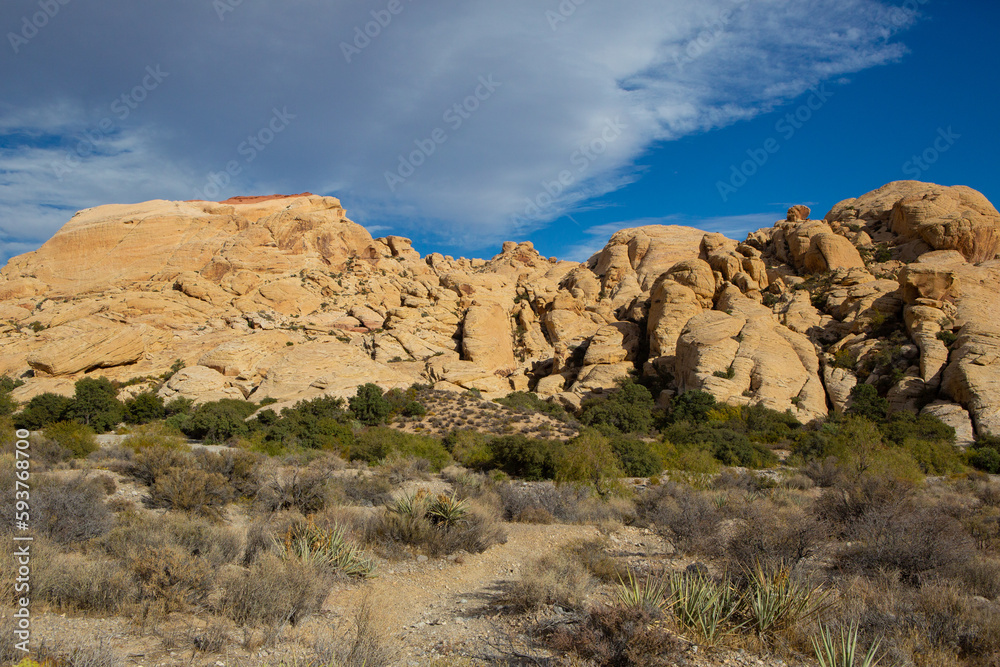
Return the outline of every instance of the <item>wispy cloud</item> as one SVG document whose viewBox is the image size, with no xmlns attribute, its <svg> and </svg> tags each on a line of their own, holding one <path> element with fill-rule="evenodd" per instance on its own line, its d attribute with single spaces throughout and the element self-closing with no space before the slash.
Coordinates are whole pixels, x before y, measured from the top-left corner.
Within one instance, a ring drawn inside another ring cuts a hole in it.
<svg viewBox="0 0 1000 667">
<path fill-rule="evenodd" d="M 275 107 L 289 109 L 297 119 L 223 189 L 219 198 L 246 193 L 311 191 L 341 196 L 350 214 L 361 222 L 378 220 L 404 233 L 416 230 L 474 248 L 498 241 L 518 223 L 523 234 L 637 178 L 636 161 L 654 144 L 751 118 L 799 95 L 813 85 L 898 59 L 906 49 L 891 39 L 913 16 L 878 0 L 702 0 L 631 0 L 583 3 L 554 30 L 546 11 L 560 11 L 555 0 L 468 0 L 462 3 L 413 3 L 347 64 L 340 44 L 354 39 L 354 28 L 371 21 L 372 3 L 353 0 L 332 4 L 315 0 L 279 4 L 245 0 L 220 20 L 209 2 L 177 0 L 164 3 L 66 5 L 64 13 L 17 55 L 3 53 L 4 78 L 0 81 L 0 132 L 53 136 L 65 144 L 98 126 L 116 100 L 133 90 L 148 67 L 162 66 L 170 75 L 73 174 L 54 179 L 51 164 L 64 155 L 68 145 L 29 145 L 0 150 L 0 221 L 17 238 L 45 239 L 68 217 L 52 211 L 147 198 L 192 198 L 210 174 L 223 170 L 249 135 L 259 132 Z M 441 129 L 447 136 L 395 192 L 387 186 L 386 175 Z M 525 205 L 564 172 L 572 172 L 572 182 L 536 218 L 514 220 Z M 484 76 L 501 84 L 457 128 L 449 110 L 469 104 Z M 615 141 L 600 143 L 602 127 L 615 118 L 627 127 Z M 21 11 L 6 3 L 0 10 L 0 25 L 17 25 Z M 691 45 L 710 30 L 711 46 L 691 58 Z M 113 51 L 94 46 L 113 42 Z"/>
</svg>

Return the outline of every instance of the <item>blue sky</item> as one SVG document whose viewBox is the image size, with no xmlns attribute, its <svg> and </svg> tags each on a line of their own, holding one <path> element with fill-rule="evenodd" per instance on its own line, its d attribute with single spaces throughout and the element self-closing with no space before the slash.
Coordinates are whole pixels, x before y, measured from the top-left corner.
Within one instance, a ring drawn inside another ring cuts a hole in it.
<svg viewBox="0 0 1000 667">
<path fill-rule="evenodd" d="M 0 259 L 38 247 L 79 209 L 106 203 L 311 191 L 340 197 L 350 217 L 377 235 L 410 235 L 419 251 L 491 257 L 503 240 L 532 240 L 543 254 L 582 260 L 598 249 L 616 229 L 643 224 L 687 224 L 740 238 L 757 227 L 772 225 L 791 204 L 808 203 L 819 218 L 836 202 L 902 178 L 971 186 L 1000 202 L 995 156 L 1000 153 L 996 116 L 998 81 L 995 39 L 1000 7 L 985 0 L 699 0 L 506 0 L 384 0 L 271 3 L 260 0 L 117 0 L 98 4 L 72 0 L 9 0 L 0 14 Z"/>
</svg>

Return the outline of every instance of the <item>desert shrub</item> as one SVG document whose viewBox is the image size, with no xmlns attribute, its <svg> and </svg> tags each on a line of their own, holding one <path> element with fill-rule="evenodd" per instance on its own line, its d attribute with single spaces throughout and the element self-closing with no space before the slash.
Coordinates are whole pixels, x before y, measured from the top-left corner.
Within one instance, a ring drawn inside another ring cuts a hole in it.
<svg viewBox="0 0 1000 667">
<path fill-rule="evenodd" d="M 718 460 L 713 456 L 707 445 L 686 443 L 674 444 L 665 436 L 663 441 L 656 444 L 656 453 L 663 463 L 665 469 L 704 475 L 716 473 L 720 467 Z"/>
<path fill-rule="evenodd" d="M 13 379 L 5 375 L 0 376 L 0 418 L 12 416 L 18 408 L 18 404 L 10 394 L 11 391 L 22 384 L 23 381 Z"/>
<path fill-rule="evenodd" d="M 653 425 L 653 411 L 655 403 L 651 394 L 647 388 L 630 379 L 623 379 L 618 381 L 619 389 L 605 397 L 585 400 L 581 408 L 580 420 L 584 425 L 610 427 L 624 433 L 647 433 Z"/>
<path fill-rule="evenodd" d="M 758 501 L 741 508 L 741 516 L 734 527 L 720 542 L 718 546 L 728 571 L 736 573 L 750 571 L 756 566 L 764 567 L 769 572 L 776 571 L 784 567 L 793 567 L 801 560 L 811 554 L 827 537 L 827 529 L 811 515 L 801 508 L 795 506 L 780 508 L 768 501 Z"/>
<path fill-rule="evenodd" d="M 122 440 L 121 447 L 130 449 L 135 452 L 152 448 L 169 449 L 183 451 L 190 451 L 190 447 L 186 443 L 181 433 L 163 424 L 139 425 L 132 430 L 130 434 Z"/>
<path fill-rule="evenodd" d="M 298 560 L 318 566 L 334 574 L 356 577 L 367 577 L 374 573 L 376 566 L 374 561 L 346 535 L 345 529 L 335 524 L 329 527 L 318 526 L 313 519 L 293 523 L 283 535 L 274 541 L 277 555 L 284 560 Z"/>
<path fill-rule="evenodd" d="M 228 448 L 218 453 L 203 449 L 195 450 L 193 456 L 195 464 L 202 470 L 206 472 L 220 475 L 227 480 L 230 485 L 240 497 L 253 498 L 259 490 L 261 482 L 259 475 L 260 456 L 242 449 Z"/>
<path fill-rule="evenodd" d="M 631 477 L 649 477 L 657 474 L 663 470 L 663 463 L 647 442 L 635 438 L 621 437 L 611 438 L 611 446 L 618 459 L 619 466 L 624 474 Z"/>
<path fill-rule="evenodd" d="M 640 519 L 659 532 L 673 539 L 679 549 L 690 552 L 705 552 L 711 550 L 714 538 L 721 516 L 718 509 L 706 495 L 688 487 L 673 483 L 668 483 L 649 489 L 637 499 L 637 506 Z"/>
<path fill-rule="evenodd" d="M 207 442 L 222 443 L 232 438 L 245 437 L 249 434 L 249 427 L 246 420 L 258 407 L 248 401 L 233 399 L 223 399 L 204 403 L 194 408 L 179 421 L 178 428 L 189 437 Z"/>
<path fill-rule="evenodd" d="M 716 403 L 714 396 L 706 392 L 698 390 L 692 390 L 680 394 L 673 399 L 668 414 L 668 419 L 671 423 L 682 422 L 687 422 L 694 424 L 705 422 L 708 417 L 708 412 L 715 407 Z"/>
<path fill-rule="evenodd" d="M 237 530 L 188 515 L 168 515 L 159 519 L 160 524 L 159 528 L 163 534 L 162 544 L 171 544 L 180 548 L 190 555 L 204 559 L 215 568 L 234 562 L 239 556 L 243 546 L 242 536 Z"/>
<path fill-rule="evenodd" d="M 75 383 L 75 394 L 67 413 L 69 417 L 81 423 L 89 426 L 99 433 L 103 433 L 108 431 L 124 419 L 124 407 L 117 397 L 117 388 L 106 378 L 82 378 Z"/>
<path fill-rule="evenodd" d="M 994 600 L 1000 597 L 1000 559 L 978 554 L 968 560 L 959 563 L 948 571 L 949 576 L 971 594 Z"/>
<path fill-rule="evenodd" d="M 192 555 L 177 547 L 167 546 L 137 552 L 125 563 L 138 583 L 140 599 L 157 603 L 167 612 L 187 609 L 191 606 L 201 606 L 205 604 L 215 585 L 215 572 L 211 565 L 205 560 Z"/>
<path fill-rule="evenodd" d="M 266 626 L 279 626 L 285 623 L 295 624 L 319 610 L 329 590 L 330 575 L 320 566 L 297 559 L 282 560 L 275 554 L 265 554 L 246 569 L 233 570 L 223 576 L 220 587 L 222 592 L 218 607 L 220 613 L 240 625 L 245 627 Z"/>
<path fill-rule="evenodd" d="M 57 611 L 71 611 L 116 614 L 137 598 L 137 584 L 131 572 L 116 562 L 101 558 L 88 557 L 78 554 L 65 554 L 44 542 L 36 541 L 33 545 L 31 592 L 34 599 L 45 602 Z"/>
<path fill-rule="evenodd" d="M 850 401 L 847 413 L 863 417 L 876 422 L 884 420 L 888 413 L 888 401 L 879 395 L 877 388 L 873 385 L 862 383 L 858 383 L 850 392 Z"/>
<path fill-rule="evenodd" d="M 884 516 L 896 513 L 912 498 L 914 487 L 912 483 L 896 478 L 873 475 L 866 475 L 853 479 L 841 479 L 835 486 L 825 489 L 813 507 L 813 511 L 821 519 L 828 522 L 842 538 L 848 538 L 855 525 L 866 520 L 870 516 Z"/>
<path fill-rule="evenodd" d="M 151 488 L 148 503 L 151 507 L 177 510 L 216 520 L 221 519 L 225 507 L 233 498 L 233 490 L 226 478 L 217 473 L 210 473 L 197 468 L 174 467 L 166 470 L 156 478 Z"/>
<path fill-rule="evenodd" d="M 556 452 L 554 476 L 557 483 L 572 483 L 589 485 L 602 497 L 617 489 L 622 473 L 618 466 L 618 459 L 608 439 L 595 431 L 588 429 L 570 441 Z"/>
<path fill-rule="evenodd" d="M 377 464 L 395 454 L 405 457 L 412 457 L 425 459 L 430 463 L 433 470 L 438 471 L 451 463 L 451 457 L 447 450 L 438 439 L 428 436 L 407 433 L 386 427 L 376 427 L 366 429 L 357 435 L 347 454 L 351 460 L 363 460 L 370 464 Z"/>
<path fill-rule="evenodd" d="M 328 503 L 331 493 L 331 484 L 335 471 L 342 467 L 342 461 L 335 457 L 319 457 L 305 466 L 292 466 L 290 470 L 282 471 L 272 468 L 266 475 L 262 475 L 263 482 L 258 493 L 256 502 L 258 509 L 264 512 L 271 512 L 288 509 L 296 509 L 305 514 L 313 514 L 323 509 Z"/>
<path fill-rule="evenodd" d="M 166 417 L 166 410 L 163 398 L 152 392 L 143 392 L 126 401 L 124 405 L 124 417 L 127 424 L 146 424 Z"/>
<path fill-rule="evenodd" d="M 358 387 L 355 396 L 349 399 L 349 406 L 356 419 L 367 426 L 375 426 L 385 423 L 392 409 L 391 403 L 384 397 L 381 388 L 371 382 Z"/>
<path fill-rule="evenodd" d="M 668 604 L 677 621 L 681 626 L 697 635 L 708 645 L 713 645 L 736 630 L 734 618 L 740 609 L 741 599 L 740 592 L 728 580 L 717 581 L 701 573 L 693 572 L 678 572 L 669 577 L 669 587 Z"/>
<path fill-rule="evenodd" d="M 859 499 L 851 501 L 844 492 L 844 498 L 836 503 L 841 511 L 853 504 L 853 511 L 847 513 L 844 535 L 852 543 L 839 554 L 840 566 L 848 570 L 874 571 L 880 569 L 897 570 L 904 581 L 917 582 L 928 572 L 958 565 L 971 558 L 973 551 L 972 542 L 959 521 L 946 513 L 941 507 L 916 503 L 907 497 L 900 498 L 893 491 L 873 492 L 871 487 L 854 487 Z"/>
<path fill-rule="evenodd" d="M 43 434 L 47 438 L 53 441 L 60 446 L 70 451 L 75 458 L 84 458 L 99 448 L 94 432 L 90 427 L 70 421 L 52 423 L 45 427 Z"/>
<path fill-rule="evenodd" d="M 1000 474 L 1000 436 L 979 436 L 973 446 L 969 448 L 967 456 L 969 464 L 978 469 L 991 474 Z"/>
<path fill-rule="evenodd" d="M 492 512 L 480 505 L 443 496 L 428 498 L 421 491 L 414 495 L 403 496 L 390 503 L 387 507 L 368 527 L 367 541 L 378 545 L 389 555 L 395 553 L 394 546 L 405 545 L 424 552 L 431 556 L 442 556 L 462 550 L 471 553 L 480 553 L 495 544 L 506 542 L 506 533 Z"/>
<path fill-rule="evenodd" d="M 74 399 L 52 393 L 44 393 L 30 399 L 14 417 L 14 424 L 18 429 L 39 430 L 50 424 L 66 420 L 71 417 L 70 410 Z"/>
<path fill-rule="evenodd" d="M 601 605 L 589 610 L 578 624 L 570 625 L 561 625 L 546 638 L 546 644 L 552 649 L 565 653 L 573 653 L 601 667 L 665 667 L 678 664 L 677 659 L 682 651 L 681 642 L 662 626 L 662 615 L 643 609 Z"/>
<path fill-rule="evenodd" d="M 450 431 L 442 440 L 442 444 L 456 461 L 463 466 L 474 469 L 485 469 L 492 462 L 492 456 L 488 445 L 489 439 L 487 435 L 477 431 L 464 429 Z"/>
<path fill-rule="evenodd" d="M 561 551 L 580 562 L 594 578 L 607 583 L 618 583 L 628 575 L 627 569 L 616 562 L 608 553 L 606 540 L 600 539 L 581 539 L 569 543 L 561 548 Z"/>
<path fill-rule="evenodd" d="M 162 476 L 172 469 L 182 469 L 190 466 L 191 460 L 190 456 L 178 449 L 165 448 L 156 446 L 150 446 L 138 450 L 130 461 L 124 462 L 123 467 L 126 474 L 144 484 L 151 486 Z"/>
<path fill-rule="evenodd" d="M 555 476 L 557 444 L 551 441 L 529 438 L 523 435 L 509 435 L 492 439 L 487 444 L 493 466 L 499 468 L 509 475 L 530 480 L 551 479 Z"/>
<path fill-rule="evenodd" d="M 280 416 L 270 409 L 260 411 L 250 423 L 253 428 L 263 432 L 265 440 L 271 442 L 278 442 L 287 447 L 298 446 L 311 449 L 335 449 L 346 450 L 353 441 L 353 431 L 348 423 L 350 414 L 344 409 L 344 399 L 324 396 L 307 401 L 301 401 L 292 408 L 283 409 Z"/>
<path fill-rule="evenodd" d="M 351 476 L 339 477 L 330 481 L 334 492 L 349 502 L 369 506 L 379 506 L 387 503 L 391 500 L 393 491 L 395 487 L 386 474 L 365 474 L 362 470 Z"/>
<path fill-rule="evenodd" d="M 587 597 L 594 587 L 594 581 L 586 567 L 576 559 L 564 552 L 557 552 L 543 556 L 524 569 L 519 579 L 509 585 L 504 593 L 503 601 L 518 611 L 530 611 L 546 605 L 557 605 L 566 609 L 582 609 L 586 602 Z"/>
<path fill-rule="evenodd" d="M 689 446 L 696 445 L 710 451 L 713 457 L 725 465 L 755 468 L 769 467 L 777 463 L 777 457 L 763 444 L 751 441 L 746 434 L 734 430 L 717 423 L 707 423 L 695 425 L 684 422 L 677 422 L 664 429 L 664 439 L 676 446 L 685 445 Z"/>
<path fill-rule="evenodd" d="M 411 456 L 405 456 L 394 452 L 381 463 L 379 472 L 393 485 L 398 485 L 407 481 L 420 480 L 425 481 L 431 479 L 431 463 L 425 459 Z"/>
<path fill-rule="evenodd" d="M 928 414 L 916 415 L 910 412 L 900 411 L 891 415 L 880 427 L 887 441 L 898 446 L 902 446 L 909 440 L 916 439 L 928 441 L 940 441 L 950 444 L 954 444 L 955 434 L 954 428 L 944 423 L 938 418 Z"/>
<path fill-rule="evenodd" d="M 88 479 L 82 472 L 64 480 L 50 478 L 39 481 L 32 495 L 32 525 L 45 536 L 61 544 L 76 543 L 106 534 L 113 526 L 113 514 L 104 502 L 105 492 L 98 480 Z"/>
<path fill-rule="evenodd" d="M 520 412 L 539 413 L 561 421 L 568 421 L 569 415 L 562 406 L 554 402 L 544 400 L 534 393 L 519 391 L 510 393 L 505 398 L 495 399 L 494 402 Z"/>
</svg>

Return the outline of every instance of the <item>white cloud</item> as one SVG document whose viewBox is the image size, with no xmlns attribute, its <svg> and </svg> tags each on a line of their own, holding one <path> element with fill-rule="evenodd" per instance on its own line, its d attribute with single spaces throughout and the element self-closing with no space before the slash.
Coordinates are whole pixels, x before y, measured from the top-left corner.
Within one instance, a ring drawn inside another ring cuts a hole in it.
<svg viewBox="0 0 1000 667">
<path fill-rule="evenodd" d="M 888 39 L 914 17 L 875 0 L 701 0 L 630 0 L 583 3 L 554 30 L 545 12 L 559 10 L 556 0 L 477 0 L 437 4 L 410 2 L 348 65 L 340 47 L 384 5 L 365 1 L 274 3 L 246 0 L 220 22 L 211 5 L 198 0 L 139 4 L 126 17 L 113 5 L 69 6 L 8 67 L 0 84 L 0 132 L 39 137 L 80 133 L 109 115 L 109 104 L 141 83 L 146 65 L 161 65 L 170 75 L 119 125 L 105 147 L 62 181 L 53 178 L 50 164 L 65 149 L 39 143 L 0 149 L 0 213 L 6 233 L 22 240 L 50 236 L 61 219 L 47 206 L 75 209 L 100 203 L 158 197 L 187 199 L 232 161 L 240 168 L 220 195 L 310 191 L 340 195 L 353 218 L 384 221 L 403 233 L 417 229 L 466 246 L 481 246 L 504 238 L 516 224 L 522 233 L 636 179 L 635 161 L 656 142 L 715 128 L 755 116 L 805 92 L 811 86 L 899 58 L 905 49 Z M 250 136 L 263 137 L 275 107 L 296 117 L 250 160 L 241 149 Z M 384 174 L 398 169 L 401 155 L 422 163 L 391 192 Z M 550 205 L 545 189 L 564 173 L 572 181 Z M 414 154 L 435 137 L 447 139 L 429 155 Z M 0 7 L 0 24 L 17 23 L 19 14 Z M 114 58 L 93 45 L 114 39 Z M 467 101 L 474 111 L 453 109 Z M 606 130 L 617 119 L 620 133 Z"/>
</svg>

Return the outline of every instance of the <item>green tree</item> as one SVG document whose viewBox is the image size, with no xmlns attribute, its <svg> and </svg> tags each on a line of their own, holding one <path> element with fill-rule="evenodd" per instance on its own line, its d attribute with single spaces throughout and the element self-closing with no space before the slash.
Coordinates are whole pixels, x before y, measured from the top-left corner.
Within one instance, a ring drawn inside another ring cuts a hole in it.
<svg viewBox="0 0 1000 667">
<path fill-rule="evenodd" d="M 75 420 L 94 429 L 95 432 L 103 433 L 108 431 L 124 419 L 124 407 L 117 397 L 117 390 L 107 378 L 82 378 L 76 382 L 74 399 L 69 410 L 69 416 Z"/>
<path fill-rule="evenodd" d="M 73 404 L 73 399 L 53 393 L 46 392 L 30 399 L 20 412 L 14 415 L 14 423 L 17 428 L 36 430 L 40 429 L 50 424 L 68 419 L 71 408 Z"/>
<path fill-rule="evenodd" d="M 617 437 L 611 439 L 611 446 L 617 458 L 622 471 L 625 475 L 633 477 L 648 477 L 660 473 L 663 469 L 663 463 L 647 442 L 633 437 Z"/>
<path fill-rule="evenodd" d="M 532 439 L 522 435 L 509 435 L 496 438 L 487 443 L 493 464 L 512 476 L 530 480 L 553 479 L 555 471 L 555 445 L 551 441 Z"/>
<path fill-rule="evenodd" d="M 249 427 L 245 420 L 257 409 L 253 403 L 236 399 L 222 399 L 218 401 L 204 403 L 194 408 L 180 423 L 180 430 L 190 437 L 210 442 L 223 442 L 236 437 L 246 437 L 249 433 Z"/>
<path fill-rule="evenodd" d="M 879 395 L 876 386 L 868 384 L 858 384 L 850 391 L 851 401 L 846 413 L 864 417 L 874 422 L 882 422 L 888 414 L 888 401 Z"/>
<path fill-rule="evenodd" d="M 716 399 L 710 394 L 700 390 L 691 390 L 680 394 L 673 399 L 669 415 L 669 421 L 674 422 L 686 421 L 694 424 L 706 421 L 708 412 L 716 406 Z"/>
<path fill-rule="evenodd" d="M 151 392 L 143 392 L 125 402 L 125 419 L 128 424 L 146 424 L 163 418 L 167 415 L 163 399 L 159 396 Z"/>
<path fill-rule="evenodd" d="M 355 396 L 349 399 L 349 407 L 359 421 L 363 424 L 370 426 L 376 426 L 385 422 L 391 411 L 391 404 L 386 400 L 380 387 L 372 383 L 368 383 L 358 387 Z"/>
<path fill-rule="evenodd" d="M 558 451 L 555 457 L 555 479 L 557 483 L 572 483 L 590 485 L 600 496 L 604 497 L 618 486 L 622 473 L 618 466 L 618 460 L 608 438 L 595 431 L 587 429 Z"/>
<path fill-rule="evenodd" d="M 581 423 L 590 426 L 607 426 L 624 433 L 647 433 L 653 425 L 652 413 L 655 403 L 648 389 L 631 379 L 623 379 L 619 381 L 619 389 L 606 398 L 591 399 L 583 403 L 581 417 Z"/>
</svg>

